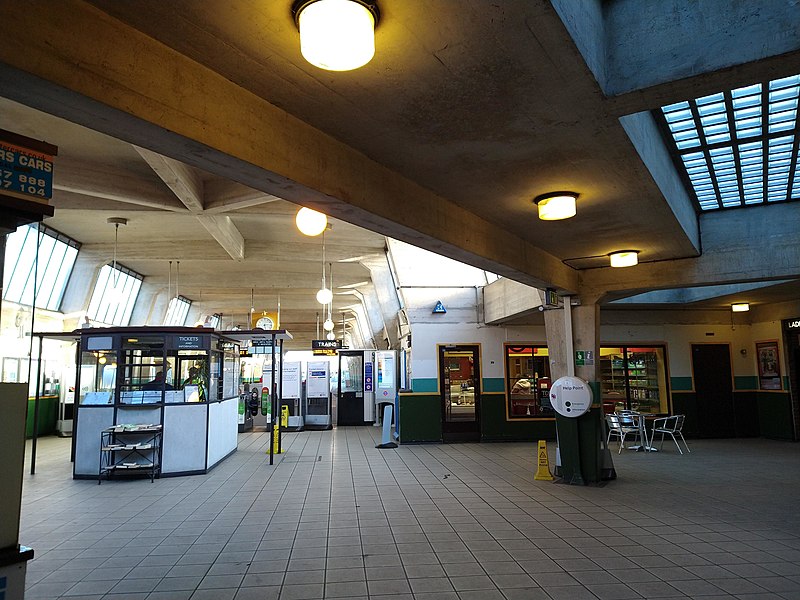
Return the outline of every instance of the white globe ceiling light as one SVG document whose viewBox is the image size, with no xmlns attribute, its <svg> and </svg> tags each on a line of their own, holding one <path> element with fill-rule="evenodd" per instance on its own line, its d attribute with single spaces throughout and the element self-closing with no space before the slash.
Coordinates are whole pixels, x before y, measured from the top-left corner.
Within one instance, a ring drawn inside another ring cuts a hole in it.
<svg viewBox="0 0 800 600">
<path fill-rule="evenodd" d="M 324 287 L 318 291 L 316 295 L 317 302 L 318 302 L 322 305 L 326 305 L 332 301 L 333 295 L 331 290 L 325 287 Z"/>
<path fill-rule="evenodd" d="M 298 212 L 295 219 L 297 228 L 304 234 L 308 236 L 317 236 L 324 232 L 327 227 L 327 216 L 323 213 L 308 208 L 302 207 Z"/>
<path fill-rule="evenodd" d="M 336 338 L 335 332 L 331 331 L 327 333 L 326 338 L 329 340 L 335 340 Z"/>
<path fill-rule="evenodd" d="M 535 198 L 534 202 L 537 206 L 539 219 L 549 221 L 570 218 L 576 215 L 576 201 L 579 195 L 577 193 L 565 191 L 561 191 L 540 195 Z"/>
<path fill-rule="evenodd" d="M 628 267 L 638 265 L 638 255 L 639 251 L 635 250 L 622 250 L 624 251 L 619 251 L 609 254 L 610 262 L 610 267 Z"/>
<path fill-rule="evenodd" d="M 323 329 L 326 331 L 330 332 L 334 329 L 334 325 L 333 321 L 329 318 L 328 318 L 324 321 L 323 325 Z"/>
<path fill-rule="evenodd" d="M 379 9 L 373 0 L 296 0 L 292 7 L 292 13 L 300 33 L 301 53 L 306 60 L 313 65 L 326 70 L 337 71 L 346 71 L 356 69 L 368 63 L 375 54 L 374 29 L 379 19 Z"/>
</svg>

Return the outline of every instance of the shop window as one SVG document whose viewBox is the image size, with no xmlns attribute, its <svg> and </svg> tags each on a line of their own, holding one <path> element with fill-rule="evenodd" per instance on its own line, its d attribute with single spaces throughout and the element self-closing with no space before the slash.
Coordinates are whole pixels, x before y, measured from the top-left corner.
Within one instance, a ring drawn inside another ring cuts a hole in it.
<svg viewBox="0 0 800 600">
<path fill-rule="evenodd" d="M 505 352 L 507 412 L 509 419 L 545 417 L 552 417 L 554 413 L 550 405 L 549 398 L 550 381 L 549 354 L 546 346 L 505 345 Z"/>
<path fill-rule="evenodd" d="M 128 325 L 138 293 L 140 289 L 143 277 L 136 273 L 117 264 L 116 269 L 110 265 L 104 265 L 101 269 L 88 307 L 87 314 L 92 320 L 109 325 L 123 326 Z"/>
<path fill-rule="evenodd" d="M 669 414 L 665 358 L 665 348 L 660 346 L 650 346 L 644 347 L 625 346 L 621 347 L 600 347 L 600 374 L 603 406 L 606 413 L 622 410 L 633 410 L 650 414 Z"/>
<path fill-rule="evenodd" d="M 80 246 L 77 242 L 58 232 L 43 225 L 39 224 L 20 227 L 6 238 L 3 285 L 3 299 L 8 301 L 30 306 L 34 304 L 34 287 L 36 296 L 35 307 L 53 311 L 59 310 L 65 289 L 74 265 Z"/>
<path fill-rule="evenodd" d="M 184 326 L 192 301 L 182 296 L 176 296 L 170 301 L 163 324 L 166 326 Z"/>
</svg>

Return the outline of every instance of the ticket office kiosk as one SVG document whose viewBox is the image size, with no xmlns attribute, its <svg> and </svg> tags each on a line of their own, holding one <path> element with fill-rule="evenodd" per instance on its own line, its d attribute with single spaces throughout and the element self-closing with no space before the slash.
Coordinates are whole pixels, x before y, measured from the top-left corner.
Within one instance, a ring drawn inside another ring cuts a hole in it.
<svg viewBox="0 0 800 600">
<path fill-rule="evenodd" d="M 326 361 L 308 361 L 307 366 L 305 412 L 305 429 L 328 430 L 332 428 L 332 413 L 330 385 L 330 363 Z"/>
<path fill-rule="evenodd" d="M 99 477 L 101 432 L 113 426 L 142 424 L 162 426 L 163 432 L 159 461 L 162 475 L 180 475 L 206 472 L 236 450 L 239 395 L 239 351 L 236 342 L 208 329 L 159 327 L 139 328 L 93 328 L 79 331 L 80 345 L 77 369 L 76 412 L 73 440 L 75 461 L 73 474 L 75 478 Z"/>
<path fill-rule="evenodd" d="M 382 413 L 381 404 L 395 404 L 399 382 L 396 351 L 362 350 L 340 350 L 339 355 L 339 371 L 337 391 L 337 425 L 366 425 L 378 422 Z"/>
</svg>

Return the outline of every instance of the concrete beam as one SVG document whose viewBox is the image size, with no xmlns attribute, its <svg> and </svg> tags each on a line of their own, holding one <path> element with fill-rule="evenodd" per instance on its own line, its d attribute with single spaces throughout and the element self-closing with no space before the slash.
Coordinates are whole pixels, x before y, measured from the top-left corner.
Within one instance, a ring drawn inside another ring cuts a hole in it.
<svg viewBox="0 0 800 600">
<path fill-rule="evenodd" d="M 483 288 L 484 322 L 488 325 L 498 325 L 510 320 L 539 311 L 542 304 L 541 294 L 538 289 L 506 279 L 499 279 Z"/>
<path fill-rule="evenodd" d="M 273 195 L 245 186 L 234 181 L 222 179 L 215 179 L 208 182 L 205 187 L 205 214 L 211 214 L 236 211 L 276 201 L 281 199 Z"/>
<path fill-rule="evenodd" d="M 197 171 L 185 164 L 146 149 L 133 145 L 134 148 L 191 213 L 195 214 L 202 213 L 204 209 L 203 195 L 204 196 L 202 179 Z"/>
<path fill-rule="evenodd" d="M 223 215 L 197 215 L 198 220 L 234 260 L 240 262 L 244 260 L 245 256 L 245 243 L 242 235 L 232 221 L 230 217 Z"/>
<path fill-rule="evenodd" d="M 578 273 L 536 246 L 381 165 L 205 67 L 80 0 L 66 0 L 57 4 L 3 2 L 4 17 L 0 22 L 0 88 L 10 98 L 263 191 L 323 211 L 334 217 L 534 286 L 553 286 L 565 291 L 577 289 Z"/>
<path fill-rule="evenodd" d="M 164 209 L 179 212 L 185 212 L 185 206 L 172 195 L 167 188 L 156 182 L 149 182 L 140 176 L 133 176 L 126 171 L 112 167 L 63 157 L 58 157 L 55 167 L 56 174 L 53 181 L 53 190 L 70 192 L 86 196 L 105 199 L 152 208 Z"/>
<path fill-rule="evenodd" d="M 616 299 L 651 290 L 789 279 L 800 277 L 800 248 L 797 243 L 797 233 L 800 229 L 800 211 L 796 203 L 779 204 L 703 214 L 700 218 L 701 237 L 703 241 L 703 253 L 700 257 L 640 264 L 634 267 L 619 269 L 609 268 L 590 269 L 581 272 L 581 290 L 606 295 L 605 300 Z"/>
</svg>

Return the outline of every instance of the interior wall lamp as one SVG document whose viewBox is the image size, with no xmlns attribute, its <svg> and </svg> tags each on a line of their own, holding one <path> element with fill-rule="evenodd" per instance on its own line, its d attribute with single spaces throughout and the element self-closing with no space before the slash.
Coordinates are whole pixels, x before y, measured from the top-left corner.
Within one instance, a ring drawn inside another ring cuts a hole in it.
<svg viewBox="0 0 800 600">
<path fill-rule="evenodd" d="M 379 10 L 374 0 L 295 0 L 292 6 L 292 14 L 300 33 L 301 53 L 306 60 L 313 65 L 326 70 L 337 71 L 346 71 L 356 69 L 368 63 L 375 54 L 374 29 L 380 18 Z"/>
<path fill-rule="evenodd" d="M 538 215 L 539 219 L 549 221 L 570 218 L 576 215 L 576 201 L 579 194 L 567 191 L 560 191 L 537 196 L 533 201 L 538 206 Z"/>
<path fill-rule="evenodd" d="M 634 266 L 638 264 L 638 258 L 639 250 L 623 250 L 615 252 L 609 254 L 610 264 L 611 267 L 617 267 L 617 268 Z"/>
<path fill-rule="evenodd" d="M 322 233 L 326 230 L 328 224 L 326 214 L 304 207 L 297 212 L 295 219 L 296 225 L 299 231 L 304 234 L 311 237 L 316 236 Z"/>
<path fill-rule="evenodd" d="M 732 312 L 745 312 L 749 311 L 750 307 L 749 308 L 749 303 L 733 303 L 735 304 L 731 304 L 731 308 Z"/>
</svg>

